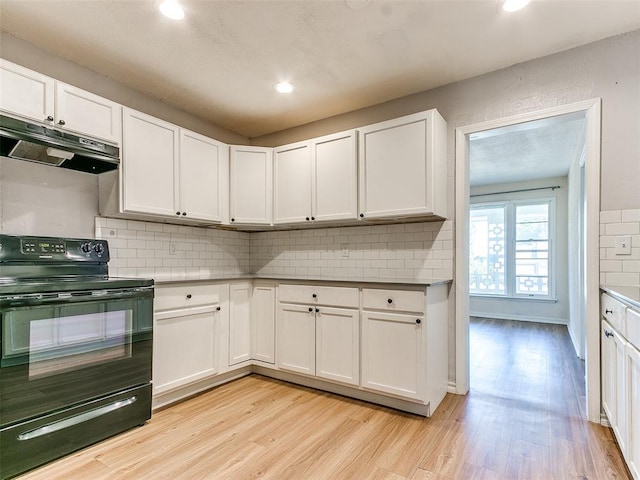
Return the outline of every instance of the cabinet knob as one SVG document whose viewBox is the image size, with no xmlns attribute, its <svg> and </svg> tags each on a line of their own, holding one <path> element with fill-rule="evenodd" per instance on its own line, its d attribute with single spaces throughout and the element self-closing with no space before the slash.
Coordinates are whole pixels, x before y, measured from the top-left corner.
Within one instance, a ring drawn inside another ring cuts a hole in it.
<svg viewBox="0 0 640 480">
<path fill-rule="evenodd" d="M 318 313 L 320 311 L 319 308 L 315 308 L 315 312 Z"/>
<path fill-rule="evenodd" d="M 178 211 L 177 210 L 176 215 L 180 215 L 181 213 L 182 212 Z"/>
<path fill-rule="evenodd" d="M 235 222 L 235 218 L 231 218 L 231 222 Z"/>
<path fill-rule="evenodd" d="M 221 309 L 221 307 L 219 306 L 217 306 L 216 311 L 220 311 Z"/>
<path fill-rule="evenodd" d="M 315 293 L 313 293 L 312 296 L 312 298 L 317 298 L 317 294 Z"/>
<path fill-rule="evenodd" d="M 187 294 L 186 297 L 187 299 L 191 299 L 192 298 L 192 294 Z"/>
<path fill-rule="evenodd" d="M 313 312 L 313 308 L 311 307 L 309 307 L 308 310 L 309 312 Z"/>
<path fill-rule="evenodd" d="M 612 337 L 614 336 L 613 332 L 612 332 L 605 330 L 605 336 L 608 337 Z"/>
<path fill-rule="evenodd" d="M 605 309 L 605 314 L 612 314 L 613 312 L 613 310 Z"/>
<path fill-rule="evenodd" d="M 313 222 L 315 219 L 315 217 L 312 216 L 311 219 Z"/>
<path fill-rule="evenodd" d="M 67 123 L 63 120 L 59 120 L 58 124 L 62 126 L 66 124 Z"/>
<path fill-rule="evenodd" d="M 54 117 L 50 115 L 46 117 L 46 121 L 52 122 L 54 121 Z"/>
<path fill-rule="evenodd" d="M 310 217 L 306 217 L 306 220 L 309 221 L 310 219 Z"/>
<path fill-rule="evenodd" d="M 419 319 L 416 319 L 416 324 L 421 324 L 421 319 L 417 318 Z"/>
<path fill-rule="evenodd" d="M 362 213 L 359 214 L 360 218 L 364 218 L 364 214 Z"/>
<path fill-rule="evenodd" d="M 392 304 L 393 303 L 393 299 L 391 298 L 390 297 L 387 301 L 388 304 Z"/>
<path fill-rule="evenodd" d="M 188 214 L 186 212 L 182 212 L 182 216 L 186 216 Z"/>
</svg>

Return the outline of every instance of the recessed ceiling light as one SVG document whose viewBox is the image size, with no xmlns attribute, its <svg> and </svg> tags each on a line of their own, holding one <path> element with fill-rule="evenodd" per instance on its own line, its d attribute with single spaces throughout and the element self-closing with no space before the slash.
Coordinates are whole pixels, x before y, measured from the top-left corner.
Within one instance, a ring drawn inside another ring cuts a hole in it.
<svg viewBox="0 0 640 480">
<path fill-rule="evenodd" d="M 185 14 L 183 9 L 181 5 L 175 0 L 163 0 L 159 5 L 159 9 L 163 15 L 171 19 L 175 20 L 179 20 L 184 18 Z"/>
<path fill-rule="evenodd" d="M 294 85 L 288 82 L 279 82 L 274 85 L 274 88 L 280 93 L 291 93 L 294 89 Z"/>
<path fill-rule="evenodd" d="M 517 11 L 523 8 L 529 4 L 530 0 L 505 0 L 503 4 L 503 10 L 507 11 L 508 12 L 512 12 Z"/>
</svg>

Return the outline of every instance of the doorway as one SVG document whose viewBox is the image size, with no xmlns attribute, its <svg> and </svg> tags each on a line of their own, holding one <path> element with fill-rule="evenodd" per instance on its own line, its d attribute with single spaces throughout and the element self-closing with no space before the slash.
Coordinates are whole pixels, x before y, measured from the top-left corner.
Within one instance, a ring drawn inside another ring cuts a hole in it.
<svg viewBox="0 0 640 480">
<path fill-rule="evenodd" d="M 568 241 L 577 242 L 575 251 L 580 252 L 580 242 L 583 242 L 582 262 L 579 258 L 574 259 L 572 267 L 577 271 L 584 265 L 584 282 L 579 277 L 573 281 L 573 288 L 567 297 L 573 299 L 572 311 L 574 316 L 585 318 L 585 325 L 574 325 L 574 344 L 577 352 L 584 351 L 586 375 L 587 416 L 590 421 L 599 422 L 600 414 L 599 329 L 598 325 L 599 297 L 599 203 L 600 155 L 600 100 L 597 99 L 458 128 L 456 134 L 456 277 L 455 285 L 456 313 L 455 355 L 456 359 L 456 392 L 462 394 L 469 390 L 469 316 L 470 312 L 469 281 L 469 237 L 471 166 L 470 162 L 472 138 L 481 138 L 501 129 L 516 131 L 525 129 L 535 121 L 550 122 L 567 115 L 580 115 L 584 118 L 585 148 L 582 156 L 583 171 L 579 164 L 574 173 L 574 184 L 580 186 L 580 173 L 584 171 L 584 223 L 576 225 L 571 232 L 583 232 Z M 581 202 L 574 202 L 573 208 L 581 209 Z M 511 287 L 510 293 L 518 295 L 516 287 Z"/>
</svg>

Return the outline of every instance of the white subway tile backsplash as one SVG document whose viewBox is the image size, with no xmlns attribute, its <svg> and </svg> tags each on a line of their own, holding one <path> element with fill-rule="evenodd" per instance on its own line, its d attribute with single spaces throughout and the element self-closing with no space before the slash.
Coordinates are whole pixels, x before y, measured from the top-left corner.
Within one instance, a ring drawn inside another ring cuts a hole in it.
<svg viewBox="0 0 640 480">
<path fill-rule="evenodd" d="M 600 212 L 600 279 L 602 284 L 619 285 L 640 285 L 640 209 L 608 211 Z M 617 253 L 615 248 L 617 237 L 621 235 L 631 236 L 631 254 L 622 255 Z"/>
</svg>

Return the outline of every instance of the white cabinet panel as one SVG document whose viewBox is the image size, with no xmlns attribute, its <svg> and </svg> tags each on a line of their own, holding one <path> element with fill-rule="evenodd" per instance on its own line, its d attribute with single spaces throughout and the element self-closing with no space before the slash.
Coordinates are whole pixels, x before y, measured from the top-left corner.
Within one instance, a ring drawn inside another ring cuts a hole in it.
<svg viewBox="0 0 640 480">
<path fill-rule="evenodd" d="M 626 360 L 627 376 L 627 390 L 626 395 L 628 428 L 627 463 L 634 479 L 640 480 L 640 350 L 634 347 L 630 344 L 627 344 Z"/>
<path fill-rule="evenodd" d="M 180 153 L 178 157 L 179 165 L 178 173 L 179 177 L 179 202 L 178 209 L 183 217 L 214 222 L 221 222 L 223 215 L 223 196 L 225 172 L 224 165 L 228 160 L 228 146 L 222 143 L 190 131 L 180 129 Z"/>
<path fill-rule="evenodd" d="M 263 362 L 275 364 L 275 327 L 276 319 L 275 308 L 276 303 L 275 296 L 276 289 L 275 285 L 254 285 L 251 308 L 252 322 L 252 358 Z"/>
<path fill-rule="evenodd" d="M 231 146 L 230 153 L 230 223 L 235 224 L 270 224 L 272 220 L 273 202 L 273 170 L 272 149 L 260 147 Z"/>
<path fill-rule="evenodd" d="M 612 327 L 607 321 L 602 320 L 602 400 L 603 408 L 615 433 L 620 448 L 624 455 L 626 450 L 628 430 L 626 410 L 626 370 L 625 359 L 627 343 L 617 330 Z"/>
<path fill-rule="evenodd" d="M 230 313 L 229 336 L 229 366 L 234 365 L 251 359 L 251 314 L 250 310 L 251 304 L 251 283 L 234 284 L 230 284 Z"/>
<path fill-rule="evenodd" d="M 424 381 L 424 353 L 422 325 L 422 318 L 395 314 L 362 312 L 362 380 L 361 384 L 364 388 L 416 399 L 421 399 L 423 395 Z"/>
<path fill-rule="evenodd" d="M 0 58 L 0 108 L 4 111 L 40 122 L 46 122 L 49 116 L 53 122 L 54 116 L 54 79 Z"/>
<path fill-rule="evenodd" d="M 123 131 L 122 167 L 124 211 L 172 216 L 176 215 L 174 183 L 176 159 L 178 155 L 179 141 L 177 127 L 145 114 L 124 108 Z"/>
<path fill-rule="evenodd" d="M 120 144 L 122 135 L 122 107 L 116 103 L 98 96 L 94 94 L 61 82 L 56 82 L 55 89 L 56 100 L 55 109 L 55 126 Z"/>
<path fill-rule="evenodd" d="M 357 165 L 356 130 L 345 132 L 314 139 L 311 141 L 313 173 L 312 171 L 312 215 L 317 221 L 330 220 L 357 219 Z"/>
<path fill-rule="evenodd" d="M 190 314 L 156 320 L 154 335 L 153 390 L 155 395 L 196 381 L 217 373 L 215 342 L 217 322 L 217 313 L 213 312 Z"/>
<path fill-rule="evenodd" d="M 277 364 L 280 369 L 311 375 L 315 375 L 315 318 L 312 307 L 284 304 L 279 304 L 277 322 Z"/>
<path fill-rule="evenodd" d="M 324 307 L 319 307 L 316 316 L 316 376 L 353 385 L 359 385 L 359 310 Z"/>
<path fill-rule="evenodd" d="M 308 142 L 303 142 L 280 147 L 274 149 L 274 174 L 275 178 L 274 211 L 274 223 L 278 224 L 285 223 L 299 223 L 311 220 L 311 162 L 310 147 Z"/>
<path fill-rule="evenodd" d="M 358 133 L 360 180 L 359 184 L 360 206 L 360 215 L 366 218 L 418 215 L 437 215 L 446 218 L 446 123 L 435 109 L 360 128 Z"/>
</svg>

